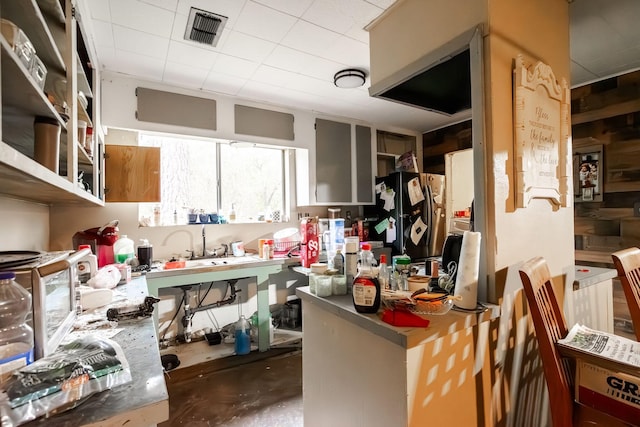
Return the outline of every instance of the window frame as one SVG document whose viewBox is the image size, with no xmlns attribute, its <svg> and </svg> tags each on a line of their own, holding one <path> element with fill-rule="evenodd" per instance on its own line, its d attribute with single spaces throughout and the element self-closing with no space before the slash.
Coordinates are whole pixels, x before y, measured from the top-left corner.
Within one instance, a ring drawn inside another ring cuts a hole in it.
<svg viewBox="0 0 640 427">
<path fill-rule="evenodd" d="M 175 139 L 186 142 L 190 140 L 206 141 L 215 144 L 215 175 L 216 189 L 215 193 L 217 212 L 222 211 L 229 224 L 228 214 L 231 204 L 226 209 L 222 194 L 223 192 L 222 173 L 223 163 L 221 150 L 223 145 L 234 143 L 251 143 L 250 149 L 268 149 L 280 151 L 281 163 L 280 177 L 282 184 L 281 193 L 282 205 L 280 222 L 287 222 L 290 217 L 292 188 L 291 154 L 291 147 L 266 144 L 260 144 L 245 140 L 241 141 L 214 137 L 204 137 L 148 131 L 138 131 L 138 145 L 142 147 L 153 146 L 143 142 L 144 137 Z M 153 210 L 157 205 L 162 205 L 162 201 L 155 203 L 138 203 L 138 213 L 140 226 L 164 227 L 169 226 L 180 226 L 194 224 L 193 222 L 188 222 L 185 211 L 182 218 L 167 221 L 161 219 L 157 225 L 154 220 Z M 256 218 L 250 220 L 246 217 L 241 217 L 232 223 L 239 224 L 251 224 L 270 223 L 271 219 L 265 217 L 263 221 Z M 198 217 L 195 224 L 203 224 Z M 162 157 L 162 147 L 159 146 L 161 152 L 159 157 Z M 259 212 L 255 212 L 252 216 L 256 216 Z M 210 222 L 206 224 L 214 224 Z"/>
</svg>

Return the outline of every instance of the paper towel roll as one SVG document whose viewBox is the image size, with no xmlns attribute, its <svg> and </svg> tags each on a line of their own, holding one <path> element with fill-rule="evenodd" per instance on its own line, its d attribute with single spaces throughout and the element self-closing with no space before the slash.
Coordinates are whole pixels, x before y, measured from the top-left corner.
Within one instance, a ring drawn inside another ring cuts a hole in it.
<svg viewBox="0 0 640 427">
<path fill-rule="evenodd" d="M 465 231 L 463 235 L 457 272 L 454 295 L 462 298 L 455 300 L 455 305 L 464 309 L 475 309 L 477 305 L 477 293 L 479 270 L 480 246 L 481 234 L 478 232 Z"/>
</svg>

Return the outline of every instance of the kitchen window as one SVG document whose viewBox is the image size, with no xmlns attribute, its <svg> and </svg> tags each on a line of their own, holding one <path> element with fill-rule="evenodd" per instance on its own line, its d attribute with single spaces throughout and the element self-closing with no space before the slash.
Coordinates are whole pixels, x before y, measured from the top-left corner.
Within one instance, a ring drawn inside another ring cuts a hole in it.
<svg viewBox="0 0 640 427">
<path fill-rule="evenodd" d="M 235 222 L 257 222 L 268 221 L 286 211 L 285 190 L 288 175 L 286 149 L 262 146 L 251 143 L 214 139 L 198 139 L 186 137 L 140 133 L 139 145 L 161 148 L 161 203 L 141 203 L 139 210 L 141 225 L 180 225 L 195 221 L 197 223 L 216 221 L 216 215 L 229 223 L 231 214 L 235 214 Z"/>
</svg>

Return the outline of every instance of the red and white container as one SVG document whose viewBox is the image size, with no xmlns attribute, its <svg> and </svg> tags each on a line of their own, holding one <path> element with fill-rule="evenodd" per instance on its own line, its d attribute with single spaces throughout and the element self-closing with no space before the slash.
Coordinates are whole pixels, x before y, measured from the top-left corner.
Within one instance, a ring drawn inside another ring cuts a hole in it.
<svg viewBox="0 0 640 427">
<path fill-rule="evenodd" d="M 301 240 L 300 251 L 301 263 L 303 267 L 310 268 L 311 264 L 318 262 L 320 253 L 320 246 L 318 232 L 318 217 L 306 217 L 301 220 L 300 230 Z"/>
</svg>

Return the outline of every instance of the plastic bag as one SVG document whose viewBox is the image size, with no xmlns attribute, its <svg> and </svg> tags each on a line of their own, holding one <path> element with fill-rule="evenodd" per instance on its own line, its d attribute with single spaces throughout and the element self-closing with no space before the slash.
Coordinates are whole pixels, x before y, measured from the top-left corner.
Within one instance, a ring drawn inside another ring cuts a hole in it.
<svg viewBox="0 0 640 427">
<path fill-rule="evenodd" d="M 8 427 L 17 426 L 42 416 L 50 416 L 76 407 L 93 394 L 124 384 L 131 382 L 131 375 L 128 363 L 120 346 L 112 340 L 90 336 L 86 336 L 59 347 L 56 352 L 18 370 L 13 373 L 11 378 L 3 386 L 0 395 L 0 403 L 1 425 Z"/>
<path fill-rule="evenodd" d="M 87 281 L 87 285 L 88 285 L 94 288 L 104 288 L 111 289 L 116 287 L 118 283 L 121 279 L 121 274 L 119 269 L 115 265 L 111 264 L 99 269 L 95 276 L 91 278 Z"/>
</svg>

